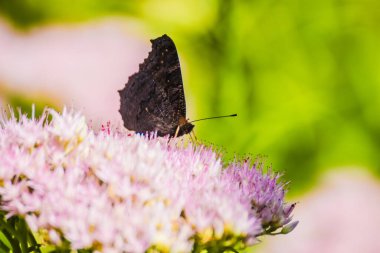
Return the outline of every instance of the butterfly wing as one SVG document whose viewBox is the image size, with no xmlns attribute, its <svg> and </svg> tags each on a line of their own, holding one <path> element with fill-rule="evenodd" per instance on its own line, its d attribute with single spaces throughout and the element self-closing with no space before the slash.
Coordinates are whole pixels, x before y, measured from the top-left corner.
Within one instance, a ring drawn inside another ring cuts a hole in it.
<svg viewBox="0 0 380 253">
<path fill-rule="evenodd" d="M 179 124 L 180 119 L 186 119 L 186 108 L 180 64 L 176 48 L 174 42 L 166 35 L 164 35 L 152 41 L 152 50 L 144 61 L 139 67 L 139 71 L 131 76 L 128 81 L 123 90 L 119 90 L 121 104 L 120 111 L 124 124 L 127 129 L 145 133 L 148 132 L 156 131 L 160 137 L 169 134 L 173 136 L 176 128 Z"/>
</svg>

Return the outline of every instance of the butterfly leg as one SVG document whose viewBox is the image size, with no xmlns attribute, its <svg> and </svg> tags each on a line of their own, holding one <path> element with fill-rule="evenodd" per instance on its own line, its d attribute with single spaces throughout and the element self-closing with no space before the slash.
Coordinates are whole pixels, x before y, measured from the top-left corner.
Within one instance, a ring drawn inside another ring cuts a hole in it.
<svg viewBox="0 0 380 253">
<path fill-rule="evenodd" d="M 195 134 L 194 130 L 192 130 L 189 134 L 190 138 L 192 143 L 197 144 L 198 142 L 198 141 Z M 194 136 L 194 141 L 193 139 Z"/>
<path fill-rule="evenodd" d="M 175 139 L 177 137 L 179 132 L 180 126 L 178 124 L 174 137 Z"/>
<path fill-rule="evenodd" d="M 191 133 L 190 131 L 189 135 L 191 143 L 194 143 L 194 141 L 192 137 Z"/>
</svg>

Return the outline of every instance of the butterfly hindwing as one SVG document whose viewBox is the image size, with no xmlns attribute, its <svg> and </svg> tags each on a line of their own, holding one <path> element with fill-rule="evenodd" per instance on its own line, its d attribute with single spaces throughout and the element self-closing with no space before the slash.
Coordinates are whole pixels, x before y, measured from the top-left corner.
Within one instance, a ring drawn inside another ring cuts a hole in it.
<svg viewBox="0 0 380 253">
<path fill-rule="evenodd" d="M 119 91 L 121 104 L 120 111 L 126 128 L 139 132 L 149 132 L 156 131 L 159 136 L 170 134 L 172 137 L 181 119 L 186 119 L 186 107 L 183 86 L 180 64 L 176 48 L 174 42 L 166 35 L 164 35 L 152 41 L 152 50 L 144 61 L 139 67 L 139 71 L 131 76 L 128 81 L 123 90 Z"/>
</svg>

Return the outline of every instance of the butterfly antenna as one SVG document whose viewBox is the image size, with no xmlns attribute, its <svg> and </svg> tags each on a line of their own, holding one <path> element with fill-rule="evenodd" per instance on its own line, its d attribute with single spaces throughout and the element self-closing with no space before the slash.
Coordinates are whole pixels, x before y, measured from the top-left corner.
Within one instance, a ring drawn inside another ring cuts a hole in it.
<svg viewBox="0 0 380 253">
<path fill-rule="evenodd" d="M 233 114 L 229 115 L 219 116 L 213 117 L 203 118 L 201 119 L 190 121 L 190 123 L 204 120 L 213 119 L 219 118 L 230 117 L 234 117 L 238 115 L 236 114 Z"/>
</svg>

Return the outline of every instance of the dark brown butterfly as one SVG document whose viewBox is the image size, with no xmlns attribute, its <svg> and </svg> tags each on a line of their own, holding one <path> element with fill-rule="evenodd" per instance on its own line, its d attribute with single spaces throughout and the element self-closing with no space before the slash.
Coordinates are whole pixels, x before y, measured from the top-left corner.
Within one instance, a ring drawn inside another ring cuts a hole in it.
<svg viewBox="0 0 380 253">
<path fill-rule="evenodd" d="M 144 61 L 139 67 L 139 71 L 131 76 L 123 89 L 119 91 L 120 97 L 120 112 L 125 126 L 127 129 L 142 133 L 157 131 L 157 136 L 163 136 L 178 137 L 191 132 L 195 126 L 186 120 L 186 106 L 180 64 L 176 48 L 174 43 L 170 37 L 165 34 L 157 39 L 151 40 L 152 44 L 152 50 Z M 237 116 L 235 114 L 221 117 Z"/>
<path fill-rule="evenodd" d="M 194 125 L 188 122 L 186 118 L 186 106 L 180 64 L 176 48 L 174 43 L 170 37 L 164 35 L 156 39 L 152 40 L 152 50 L 144 61 L 139 67 L 139 71 L 131 76 L 123 89 L 119 91 L 121 104 L 119 112 L 120 112 L 125 126 L 128 129 L 143 133 L 157 131 L 157 136 L 181 136 L 192 131 Z"/>
</svg>

